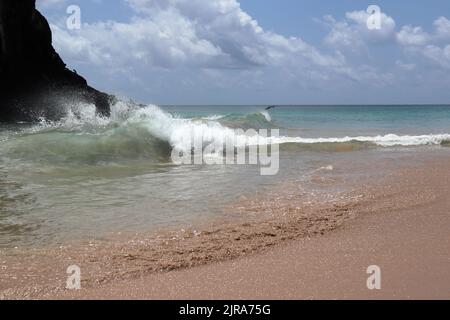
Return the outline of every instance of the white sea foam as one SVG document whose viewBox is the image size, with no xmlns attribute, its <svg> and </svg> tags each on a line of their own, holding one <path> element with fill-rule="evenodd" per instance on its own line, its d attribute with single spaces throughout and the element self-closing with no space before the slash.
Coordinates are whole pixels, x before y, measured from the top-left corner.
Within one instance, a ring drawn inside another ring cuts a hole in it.
<svg viewBox="0 0 450 320">
<path fill-rule="evenodd" d="M 202 118 L 203 120 L 216 121 L 221 119 L 225 117 L 224 115 L 213 115 L 209 116 Z"/>
<path fill-rule="evenodd" d="M 269 139 L 271 143 L 278 143 L 280 144 L 289 143 L 316 144 L 321 143 L 335 143 L 358 142 L 370 142 L 382 147 L 403 146 L 438 145 L 445 141 L 450 141 L 450 134 L 440 134 L 418 135 L 408 135 L 386 134 L 387 135 L 369 136 L 344 137 L 340 138 L 336 137 L 328 138 L 312 138 L 290 137 L 281 137 L 277 139 Z"/>
<path fill-rule="evenodd" d="M 271 123 L 272 119 L 269 112 L 267 111 L 261 111 L 261 113 L 269 123 L 270 121 Z"/>
<path fill-rule="evenodd" d="M 114 128 L 133 128 L 138 127 L 145 130 L 150 135 L 168 143 L 175 149 L 187 151 L 192 149 L 192 141 L 202 141 L 204 146 L 210 144 L 223 145 L 232 138 L 236 147 L 275 144 L 310 144 L 333 143 L 366 142 L 382 147 L 407 146 L 438 145 L 445 141 L 450 141 L 450 134 L 408 135 L 386 134 L 387 135 L 345 137 L 311 138 L 280 136 L 282 137 L 267 137 L 256 134 L 251 135 L 243 134 L 236 134 L 236 130 L 225 126 L 218 121 L 219 116 L 210 117 L 207 122 L 202 119 L 184 119 L 173 115 L 153 105 L 141 107 L 123 101 L 119 101 L 112 106 L 111 116 L 107 118 L 97 115 L 94 106 L 90 105 L 71 106 L 65 118 L 57 122 L 48 122 L 44 120 L 31 130 L 36 131 L 59 128 L 83 132 L 87 130 L 98 130 L 100 135 L 108 135 L 109 131 L 103 129 Z M 267 121 L 271 121 L 270 113 L 262 112 Z"/>
</svg>

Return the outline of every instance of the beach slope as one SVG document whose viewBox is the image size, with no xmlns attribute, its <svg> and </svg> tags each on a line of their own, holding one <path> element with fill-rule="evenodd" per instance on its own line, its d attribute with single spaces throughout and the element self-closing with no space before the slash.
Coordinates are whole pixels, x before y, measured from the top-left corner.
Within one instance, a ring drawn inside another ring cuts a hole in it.
<svg viewBox="0 0 450 320">
<path fill-rule="evenodd" d="M 53 298 L 114 299 L 450 299 L 450 237 L 450 199 L 446 196 L 450 190 L 450 164 L 445 159 L 428 163 L 421 167 L 408 170 L 388 179 L 379 191 L 381 196 L 364 204 L 359 210 L 361 214 L 337 229 L 324 235 L 310 238 L 303 238 L 279 245 L 266 252 L 237 259 L 184 270 L 154 274 L 138 279 L 115 282 L 105 286 L 57 295 Z M 367 285 L 367 268 L 373 264 L 381 268 L 381 290 L 368 290 Z M 390 191 L 383 196 L 383 188 Z"/>
</svg>

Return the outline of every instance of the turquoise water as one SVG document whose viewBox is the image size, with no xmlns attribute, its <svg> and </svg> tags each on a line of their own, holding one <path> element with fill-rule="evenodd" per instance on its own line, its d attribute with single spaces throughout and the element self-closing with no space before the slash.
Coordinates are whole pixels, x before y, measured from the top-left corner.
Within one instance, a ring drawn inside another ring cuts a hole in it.
<svg viewBox="0 0 450 320">
<path fill-rule="evenodd" d="M 100 238 L 112 232 L 146 231 L 171 226 L 187 226 L 204 220 L 229 214 L 224 209 L 244 195 L 251 198 L 256 192 L 269 191 L 284 180 L 303 181 L 311 173 L 324 166 L 339 170 L 341 164 L 357 161 L 367 163 L 384 158 L 392 159 L 417 152 L 434 152 L 445 148 L 450 140 L 450 106 L 283 106 L 266 112 L 264 106 L 150 106 L 143 108 L 121 101 L 114 106 L 111 118 L 98 118 L 92 106 L 67 106 L 67 117 L 57 122 L 42 121 L 36 124 L 0 125 L 0 247 L 33 246 L 56 244 L 79 239 Z M 171 160 L 172 150 L 192 151 L 183 139 L 199 132 L 206 133 L 209 142 L 220 141 L 236 128 L 249 129 L 280 128 L 280 137 L 270 141 L 280 144 L 280 170 L 276 176 L 261 176 L 259 165 L 176 165 Z"/>
<path fill-rule="evenodd" d="M 412 135 L 448 133 L 450 126 L 450 105 L 406 105 L 358 106 L 281 106 L 269 111 L 272 121 L 282 128 L 299 130 L 304 133 L 304 137 L 321 137 L 371 135 L 394 133 Z M 173 106 L 167 106 L 163 109 L 173 112 L 182 114 L 189 117 L 204 117 L 214 114 L 220 115 L 227 114 L 244 115 L 250 113 L 256 113 L 264 110 L 266 106 Z"/>
</svg>

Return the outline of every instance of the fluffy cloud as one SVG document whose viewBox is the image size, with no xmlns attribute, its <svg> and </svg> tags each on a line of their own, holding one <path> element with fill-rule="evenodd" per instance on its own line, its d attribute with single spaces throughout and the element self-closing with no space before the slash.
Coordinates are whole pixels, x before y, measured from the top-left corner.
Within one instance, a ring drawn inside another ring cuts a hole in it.
<svg viewBox="0 0 450 320">
<path fill-rule="evenodd" d="M 173 0 L 169 1 L 147 0 L 126 0 L 135 11 L 135 15 L 130 23 L 122 23 L 111 21 L 84 25 L 81 30 L 74 32 L 67 31 L 54 25 L 56 46 L 68 55 L 97 64 L 128 65 L 131 59 L 143 66 L 169 68 L 191 66 L 207 68 L 219 68 L 244 69 L 256 66 L 275 65 L 291 60 L 301 63 L 315 65 L 320 67 L 335 68 L 337 72 L 345 63 L 341 56 L 335 54 L 329 55 L 324 54 L 299 38 L 287 38 L 277 34 L 264 31 L 255 20 L 242 10 L 236 0 L 211 1 L 207 0 Z"/>
<path fill-rule="evenodd" d="M 428 33 L 424 31 L 422 27 L 418 26 L 413 27 L 412 25 L 403 26 L 401 30 L 397 35 L 397 39 L 400 44 L 406 46 L 423 46 L 432 43 L 437 44 L 442 43 L 446 43 L 450 42 L 450 20 L 444 17 L 439 17 L 441 18 L 436 19 L 433 24 L 435 29 L 432 33 Z"/>
<path fill-rule="evenodd" d="M 444 17 L 441 17 L 436 20 L 435 19 L 434 25 L 436 29 L 436 35 L 438 39 L 441 39 L 445 41 L 450 41 L 450 20 Z"/>
<path fill-rule="evenodd" d="M 450 45 L 448 45 L 444 47 L 440 47 L 433 45 L 429 45 L 421 49 L 421 54 L 425 57 L 439 66 L 448 69 L 450 69 Z"/>
<path fill-rule="evenodd" d="M 365 53 L 370 51 L 370 46 L 382 43 L 389 43 L 393 45 L 399 45 L 409 57 L 420 57 L 440 68 L 450 68 L 450 20 L 444 17 L 437 18 L 433 23 L 434 29 L 432 33 L 428 33 L 420 26 L 414 26 L 410 25 L 402 26 L 398 32 L 396 29 L 396 24 L 393 18 L 384 13 L 381 13 L 381 29 L 377 30 L 369 30 L 366 25 L 369 14 L 364 11 L 354 11 L 346 13 L 346 19 L 339 21 L 335 20 L 332 16 L 325 16 L 322 21 L 330 30 L 324 41 L 328 46 L 345 50 L 349 49 L 355 53 Z M 416 69 L 416 63 L 405 63 L 400 60 L 396 60 L 395 65 L 401 69 L 407 71 L 411 71 Z"/>
<path fill-rule="evenodd" d="M 365 65 L 355 66 L 350 65 L 344 55 L 337 50 L 321 50 L 298 37 L 288 37 L 272 32 L 264 30 L 257 21 L 244 11 L 237 0 L 125 0 L 134 13 L 128 22 L 104 21 L 83 24 L 80 30 L 67 30 L 63 24 L 52 24 L 55 46 L 65 59 L 78 68 L 96 69 L 96 75 L 103 73 L 106 82 L 128 81 L 138 85 L 147 82 L 150 77 L 153 87 L 159 76 L 161 83 L 179 83 L 181 91 L 194 82 L 201 87 L 216 87 L 222 89 L 225 83 L 231 88 L 240 84 L 240 88 L 263 90 L 279 86 L 310 87 L 326 87 L 328 83 L 349 83 L 365 81 L 370 85 L 378 86 L 392 82 L 392 75 L 388 72 L 379 72 L 376 68 Z M 222 73 L 219 81 L 217 71 Z"/>
<path fill-rule="evenodd" d="M 405 51 L 409 53 L 423 58 L 441 68 L 450 69 L 450 20 L 444 17 L 440 17 L 433 22 L 434 28 L 433 33 L 427 33 L 419 26 L 414 27 L 412 26 L 404 26 L 397 35 L 397 40 L 400 45 L 404 47 Z"/>
<path fill-rule="evenodd" d="M 427 33 L 420 27 L 404 26 L 401 30 L 397 35 L 397 39 L 398 41 L 401 45 L 410 46 L 419 46 L 426 45 L 430 40 L 431 36 Z"/>
<path fill-rule="evenodd" d="M 339 21 L 335 20 L 333 16 L 325 16 L 323 21 L 331 30 L 324 40 L 327 45 L 335 48 L 350 49 L 356 52 L 362 49 L 366 49 L 369 44 L 384 42 L 388 42 L 395 38 L 395 32 L 396 24 L 393 18 L 383 13 L 380 14 L 381 20 L 381 29 L 368 30 L 367 24 L 370 14 L 365 11 L 346 12 L 346 19 Z"/>
<path fill-rule="evenodd" d="M 421 27 L 409 26 L 397 27 L 394 19 L 385 13 L 381 13 L 381 30 L 369 30 L 366 25 L 369 14 L 364 11 L 346 12 L 344 19 L 339 20 L 330 15 L 319 21 L 328 29 L 325 38 L 313 45 L 298 37 L 289 37 L 264 29 L 256 20 L 243 10 L 237 0 L 122 0 L 131 12 L 127 20 L 84 23 L 80 30 L 67 30 L 64 21 L 53 21 L 54 45 L 68 63 L 77 68 L 106 90 L 121 91 L 133 95 L 132 89 L 152 98 L 176 91 L 179 97 L 202 95 L 209 91 L 216 95 L 230 93 L 237 98 L 240 90 L 245 97 L 250 89 L 257 96 L 276 91 L 278 96 L 285 96 L 286 91 L 298 101 L 296 92 L 311 92 L 334 91 L 338 96 L 343 89 L 352 94 L 356 85 L 374 90 L 391 87 L 401 81 L 413 79 L 409 74 L 419 73 L 421 64 L 419 57 L 440 68 L 450 68 L 450 22 L 445 16 L 435 20 L 433 32 L 427 33 Z M 382 52 L 380 60 L 376 60 L 376 49 L 382 47 L 398 47 L 403 49 L 404 55 L 397 54 L 391 58 L 388 54 Z"/>
</svg>

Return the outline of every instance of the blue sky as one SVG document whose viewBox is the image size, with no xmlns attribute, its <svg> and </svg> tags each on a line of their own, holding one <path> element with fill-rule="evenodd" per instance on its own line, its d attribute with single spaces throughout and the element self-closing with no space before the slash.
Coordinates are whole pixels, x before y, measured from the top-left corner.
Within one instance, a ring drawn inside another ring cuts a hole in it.
<svg viewBox="0 0 450 320">
<path fill-rule="evenodd" d="M 365 104 L 450 103 L 450 1 L 442 0 L 418 1 L 396 0 L 375 1 L 353 0 L 241 0 L 37 0 L 38 7 L 48 18 L 54 34 L 54 45 L 68 65 L 87 78 L 92 85 L 100 89 L 146 103 L 165 104 Z M 66 25 L 67 16 L 66 9 L 73 3 L 81 8 L 81 29 L 69 30 Z M 373 3 L 381 8 L 381 30 L 368 30 L 366 23 L 369 15 L 365 10 Z"/>
</svg>

